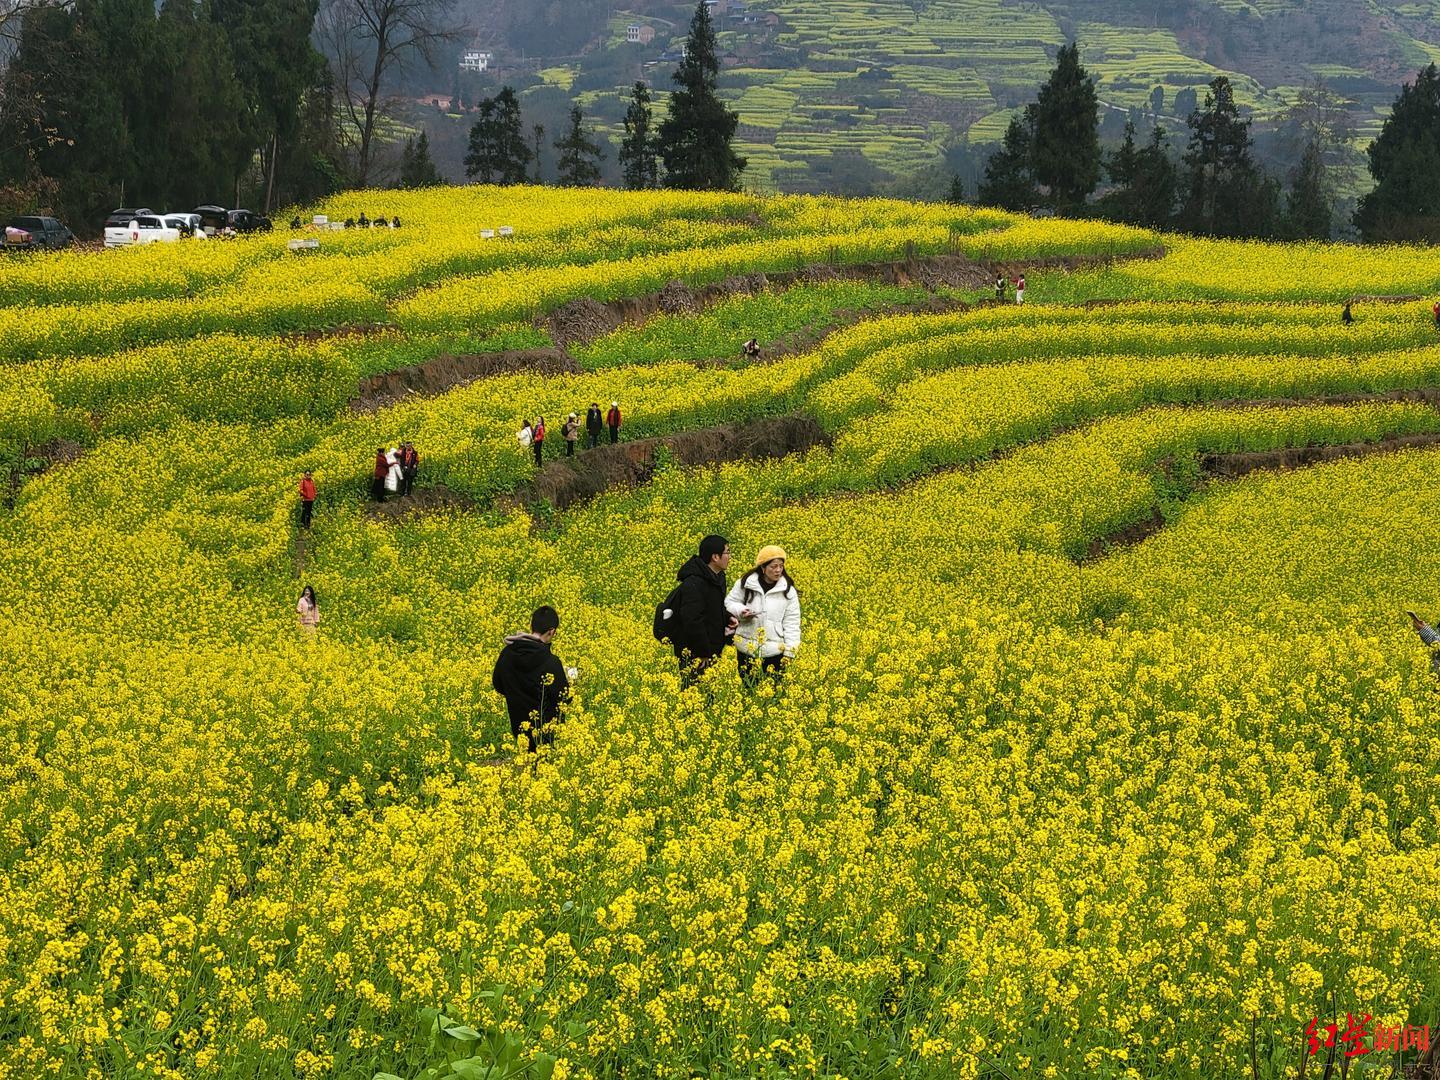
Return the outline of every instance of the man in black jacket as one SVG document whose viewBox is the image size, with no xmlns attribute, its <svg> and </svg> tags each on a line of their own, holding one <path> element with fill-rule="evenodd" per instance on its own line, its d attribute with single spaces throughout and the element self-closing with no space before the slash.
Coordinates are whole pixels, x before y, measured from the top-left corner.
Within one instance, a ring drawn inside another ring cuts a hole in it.
<svg viewBox="0 0 1440 1080">
<path fill-rule="evenodd" d="M 604 417 L 597 402 L 592 402 L 587 412 L 585 423 L 588 441 L 588 449 L 593 449 L 598 446 L 604 425 Z"/>
<path fill-rule="evenodd" d="M 526 734 L 531 752 L 540 744 L 554 742 L 553 723 L 557 720 L 561 705 L 568 701 L 571 675 L 550 649 L 559 625 L 559 615 L 552 606 L 542 606 L 532 614 L 529 632 L 507 637 L 492 674 L 492 687 L 506 699 L 513 738 Z"/>
<path fill-rule="evenodd" d="M 672 638 L 672 645 L 680 664 L 682 683 L 690 686 L 718 658 L 735 631 L 737 623 L 724 606 L 727 585 L 725 575 L 732 555 L 725 537 L 711 534 L 701 541 L 698 555 L 690 558 L 678 571 L 679 589 L 678 626 Z"/>
</svg>

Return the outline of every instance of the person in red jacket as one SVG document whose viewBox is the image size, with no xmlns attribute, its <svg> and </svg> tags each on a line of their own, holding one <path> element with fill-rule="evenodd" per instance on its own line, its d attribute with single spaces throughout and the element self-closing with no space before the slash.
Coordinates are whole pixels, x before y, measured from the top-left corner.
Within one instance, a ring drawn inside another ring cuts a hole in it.
<svg viewBox="0 0 1440 1080">
<path fill-rule="evenodd" d="M 532 445 L 537 468 L 542 467 L 543 463 L 543 443 L 546 433 L 545 421 L 543 417 L 538 417 L 533 428 Z"/>
<path fill-rule="evenodd" d="M 377 449 L 373 473 L 371 493 L 374 501 L 382 503 L 385 499 L 385 484 L 390 467 L 384 447 Z"/>
<path fill-rule="evenodd" d="M 1437 331 L 1440 331 L 1440 301 L 1437 301 L 1433 308 L 1433 312 L 1435 324 Z"/>
<path fill-rule="evenodd" d="M 308 530 L 311 526 L 313 507 L 316 496 L 316 487 L 311 471 L 305 470 L 299 485 L 299 491 L 301 502 L 301 516 L 300 527 Z"/>
<path fill-rule="evenodd" d="M 606 423 L 609 429 L 611 444 L 618 443 L 618 434 L 622 421 L 621 413 L 617 401 L 612 402 L 606 416 Z"/>
</svg>

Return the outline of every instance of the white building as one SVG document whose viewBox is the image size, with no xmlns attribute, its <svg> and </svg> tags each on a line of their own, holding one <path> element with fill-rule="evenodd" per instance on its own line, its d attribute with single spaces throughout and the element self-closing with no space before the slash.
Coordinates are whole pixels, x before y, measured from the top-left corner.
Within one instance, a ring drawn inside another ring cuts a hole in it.
<svg viewBox="0 0 1440 1080">
<path fill-rule="evenodd" d="M 487 71 L 493 62 L 493 53 L 474 50 L 468 50 L 462 56 L 459 64 L 460 70 L 467 72 L 480 73 Z"/>
</svg>

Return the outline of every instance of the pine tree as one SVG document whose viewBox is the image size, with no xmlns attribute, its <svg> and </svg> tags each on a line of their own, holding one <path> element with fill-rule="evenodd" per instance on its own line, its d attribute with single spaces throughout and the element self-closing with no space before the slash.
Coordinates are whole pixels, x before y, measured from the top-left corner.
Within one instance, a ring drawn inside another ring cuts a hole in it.
<svg viewBox="0 0 1440 1080">
<path fill-rule="evenodd" d="M 1035 205 L 1040 199 L 1031 168 L 1031 138 L 1029 126 L 1023 118 L 1017 116 L 1012 118 L 1000 149 L 993 154 L 986 165 L 984 177 L 978 191 L 978 201 L 984 205 L 1015 211 L 1025 211 Z"/>
<path fill-rule="evenodd" d="M 658 180 L 658 165 L 655 139 L 652 130 L 651 96 L 645 82 L 637 81 L 633 88 L 631 101 L 624 119 L 625 136 L 619 151 L 619 161 L 622 168 L 625 187 L 630 190 L 642 190 L 656 187 Z"/>
<path fill-rule="evenodd" d="M 946 203 L 953 205 L 963 205 L 966 201 L 963 183 L 958 173 L 952 173 Z"/>
<path fill-rule="evenodd" d="M 1122 144 L 1118 151 L 1106 161 L 1106 171 L 1111 181 L 1123 190 L 1133 189 L 1138 171 L 1138 153 L 1135 143 L 1135 124 L 1127 120 Z"/>
<path fill-rule="evenodd" d="M 1031 132 L 1031 165 L 1035 179 L 1049 191 L 1051 203 L 1059 210 L 1073 212 L 1083 205 L 1098 183 L 1101 169 L 1101 152 L 1098 138 L 1099 108 L 1094 81 L 1080 64 L 1078 44 L 1072 42 L 1059 50 L 1055 65 L 1035 104 L 1028 108 Z"/>
<path fill-rule="evenodd" d="M 1318 143 L 1312 142 L 1307 147 L 1295 172 L 1287 199 L 1286 216 L 1286 231 L 1291 237 L 1299 239 L 1330 239 L 1333 217 L 1333 200 L 1321 149 Z"/>
<path fill-rule="evenodd" d="M 545 133 L 545 125 L 537 123 L 532 128 L 532 137 L 534 168 L 533 183 L 538 186 L 543 184 L 543 145 Z"/>
<path fill-rule="evenodd" d="M 523 132 L 518 99 L 511 87 L 505 86 L 495 98 L 482 98 L 478 105 L 479 117 L 471 129 L 465 164 L 467 177 L 478 178 L 480 182 L 507 185 L 524 183 L 533 154 Z"/>
<path fill-rule="evenodd" d="M 1198 234 L 1231 237 L 1258 237 L 1272 234 L 1278 214 L 1278 185 L 1261 171 L 1252 158 L 1249 122 L 1240 118 L 1229 79 L 1220 75 L 1211 82 L 1204 107 L 1192 114 L 1188 122 L 1192 134 L 1184 160 L 1186 168 L 1184 204 L 1179 218 L 1183 227 Z"/>
<path fill-rule="evenodd" d="M 667 116 L 659 127 L 658 150 L 666 168 L 665 185 L 672 189 L 735 191 L 747 162 L 736 154 L 732 146 L 739 115 L 726 107 L 717 94 L 719 66 L 716 38 L 709 10 L 704 0 L 700 0 L 691 23 L 686 54 L 673 77 L 678 86 L 669 98 Z"/>
<path fill-rule="evenodd" d="M 1137 155 L 1132 204 L 1133 224 L 1158 229 L 1170 226 L 1174 215 L 1178 183 L 1177 171 L 1167 144 L 1165 129 L 1157 124 L 1152 130 L 1151 141 Z"/>
<path fill-rule="evenodd" d="M 417 140 L 414 136 L 407 139 L 403 152 L 399 180 L 400 187 L 410 189 L 440 186 L 443 182 L 430 154 L 428 132 L 423 128 Z"/>
<path fill-rule="evenodd" d="M 1379 134 L 1368 148 L 1369 168 L 1376 183 L 1374 190 L 1361 198 L 1353 220 L 1365 240 L 1440 240 L 1440 185 L 1435 184 L 1440 172 L 1440 71 L 1433 62 L 1420 72 L 1414 84 L 1405 84 Z"/>
<path fill-rule="evenodd" d="M 559 184 L 568 187 L 588 187 L 597 185 L 602 175 L 598 163 L 605 155 L 600 144 L 588 136 L 582 125 L 583 113 L 579 105 L 572 105 L 569 115 L 569 128 L 565 136 L 554 143 L 558 154 Z"/>
</svg>

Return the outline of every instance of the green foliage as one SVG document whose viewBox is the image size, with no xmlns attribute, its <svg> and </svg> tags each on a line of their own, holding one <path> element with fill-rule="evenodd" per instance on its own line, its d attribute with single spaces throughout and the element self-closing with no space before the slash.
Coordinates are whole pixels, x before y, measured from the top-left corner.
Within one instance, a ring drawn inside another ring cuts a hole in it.
<svg viewBox="0 0 1440 1080">
<path fill-rule="evenodd" d="M 978 200 L 981 204 L 1016 211 L 1027 211 L 1040 200 L 1031 163 L 1032 134 L 1028 120 L 1017 116 L 1012 118 L 1006 132 L 1002 146 L 987 162 L 983 180 L 978 191 Z"/>
<path fill-rule="evenodd" d="M 1053 205 L 1061 211 L 1073 211 L 1081 206 L 1093 191 L 1100 177 L 1101 156 L 1098 138 L 1099 108 L 1094 81 L 1080 64 L 1078 45 L 1073 42 L 1059 50 L 1055 65 L 1035 104 L 1026 109 L 1031 132 L 1031 166 L 1036 180 L 1047 188 Z"/>
<path fill-rule="evenodd" d="M 691 190 L 736 191 L 747 161 L 734 152 L 733 143 L 739 116 L 722 102 L 717 93 L 719 66 L 715 33 L 709 10 L 701 0 L 692 19 L 686 55 L 673 77 L 678 87 L 669 98 L 667 116 L 659 128 L 658 149 L 666 168 L 665 186 Z"/>
<path fill-rule="evenodd" d="M 1433 62 L 1420 72 L 1414 84 L 1405 84 L 1378 136 L 1368 149 L 1370 171 L 1377 183 L 1374 191 L 1361 198 L 1354 221 L 1366 240 L 1440 240 L 1440 188 L 1435 181 L 1440 172 L 1440 71 Z"/>
<path fill-rule="evenodd" d="M 1191 132 L 1189 146 L 1185 155 L 1184 197 L 1179 220 L 1184 229 L 1202 235 L 1243 238 L 1269 236 L 1274 232 L 1278 210 L 1278 187 L 1251 158 L 1250 122 L 1240 118 L 1230 81 L 1222 76 L 1213 80 L 1203 108 L 1190 116 L 1188 123 Z"/>
<path fill-rule="evenodd" d="M 658 182 L 658 166 L 656 136 L 652 129 L 651 95 L 645 82 L 636 81 L 624 121 L 625 136 L 619 152 L 625 187 L 630 190 L 641 190 L 655 188 Z"/>
<path fill-rule="evenodd" d="M 518 98 L 511 87 L 506 86 L 493 98 L 482 99 L 478 106 L 479 117 L 470 130 L 468 152 L 465 159 L 466 175 L 481 182 L 508 185 L 526 183 L 528 165 L 536 155 L 527 142 L 522 127 Z"/>
<path fill-rule="evenodd" d="M 1143 148 L 1136 149 L 1134 124 L 1127 122 L 1123 144 L 1107 163 L 1107 172 L 1117 187 L 1100 200 L 1098 207 L 1101 214 L 1112 220 L 1154 228 L 1162 228 L 1169 224 L 1173 215 L 1177 181 L 1175 167 L 1170 157 L 1163 128 L 1157 126 L 1153 129 L 1150 142 Z"/>
<path fill-rule="evenodd" d="M 558 156 L 559 180 L 562 187 L 587 187 L 594 186 L 600 181 L 601 173 L 598 163 L 605 155 L 599 143 L 589 136 L 583 126 L 583 112 L 576 104 L 570 109 L 568 130 L 565 135 L 554 143 Z"/>
<path fill-rule="evenodd" d="M 1313 142 L 1307 149 L 1295 172 L 1291 188 L 1287 196 L 1286 219 L 1286 233 L 1293 238 L 1306 239 L 1328 239 L 1331 235 L 1333 211 L 1332 195 L 1319 145 Z"/>
<path fill-rule="evenodd" d="M 402 157 L 399 178 L 399 186 L 408 189 L 438 186 L 444 183 L 430 155 L 428 132 L 422 129 L 418 139 L 414 137 L 407 138 Z"/>
</svg>

